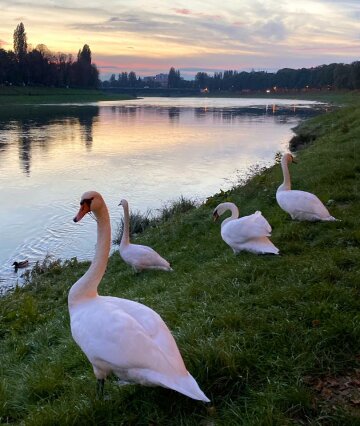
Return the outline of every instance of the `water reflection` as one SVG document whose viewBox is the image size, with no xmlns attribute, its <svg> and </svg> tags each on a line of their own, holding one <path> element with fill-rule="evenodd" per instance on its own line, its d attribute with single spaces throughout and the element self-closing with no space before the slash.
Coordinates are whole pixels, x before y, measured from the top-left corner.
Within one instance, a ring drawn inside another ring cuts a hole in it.
<svg viewBox="0 0 360 426">
<path fill-rule="evenodd" d="M 180 116 L 180 112 L 181 112 L 180 108 L 176 107 L 172 107 L 168 109 L 168 114 L 170 122 L 179 121 Z"/>
<path fill-rule="evenodd" d="M 259 118 L 269 116 L 273 116 L 276 121 L 282 122 L 288 118 L 298 118 L 296 119 L 307 118 L 320 112 L 315 108 L 311 109 L 302 107 L 298 107 L 295 105 L 285 105 L 268 104 L 263 106 L 244 107 L 240 108 L 232 107 L 228 107 L 219 109 L 214 107 L 210 108 L 205 106 L 192 108 L 168 107 L 137 106 L 111 106 L 110 111 L 114 114 L 128 119 L 137 120 L 145 114 L 161 117 L 168 116 L 170 122 L 179 121 L 182 116 L 186 116 L 191 112 L 196 120 L 208 119 L 212 117 L 214 121 L 221 119 L 226 122 L 247 117 Z"/>
<path fill-rule="evenodd" d="M 3 204 L 0 210 L 0 280 L 14 284 L 13 260 L 28 258 L 31 264 L 49 254 L 55 257 L 68 258 L 75 256 L 81 259 L 90 258 L 94 250 L 96 228 L 90 219 L 74 226 L 72 218 L 77 210 L 80 195 L 87 190 L 94 189 L 102 193 L 109 206 L 113 227 L 118 222 L 120 215 L 118 205 L 120 198 L 128 198 L 134 210 L 158 209 L 162 204 L 181 195 L 203 199 L 219 190 L 230 187 L 237 173 L 245 173 L 254 163 L 269 164 L 273 162 L 275 152 L 284 149 L 292 135 L 291 129 L 303 118 L 316 112 L 308 108 L 294 107 L 293 102 L 272 108 L 273 103 L 237 105 L 237 100 L 167 99 L 159 99 L 124 102 L 103 102 L 80 107 L 72 105 L 35 107 L 20 111 L 17 119 L 0 116 L 0 198 Z"/>
<path fill-rule="evenodd" d="M 30 176 L 31 156 L 31 139 L 29 133 L 29 124 L 25 123 L 19 123 L 18 128 L 19 139 L 18 143 L 19 147 L 19 152 L 20 168 L 24 171 L 25 175 Z"/>
<path fill-rule="evenodd" d="M 63 134 L 65 129 L 70 131 L 66 136 L 73 140 L 77 138 L 74 133 L 74 128 L 78 127 L 81 139 L 89 152 L 93 142 L 93 127 L 97 120 L 99 115 L 99 107 L 95 107 L 73 108 L 67 110 L 59 109 L 51 114 L 44 112 L 44 115 L 38 108 L 29 117 L 29 113 L 25 118 L 20 117 L 16 120 L 7 121 L 0 117 L 0 130 L 3 139 L 0 143 L 0 160 L 2 155 L 5 155 L 9 148 L 17 144 L 20 168 L 27 177 L 30 177 L 31 169 L 32 157 L 39 155 L 39 151 L 49 154 L 48 151 L 51 147 L 62 143 L 61 137 L 59 141 L 59 134 Z"/>
</svg>

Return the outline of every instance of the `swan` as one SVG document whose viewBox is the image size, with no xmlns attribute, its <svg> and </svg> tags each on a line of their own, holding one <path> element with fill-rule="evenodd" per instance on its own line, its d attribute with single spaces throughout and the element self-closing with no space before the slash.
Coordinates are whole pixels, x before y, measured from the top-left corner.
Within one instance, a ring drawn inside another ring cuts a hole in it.
<svg viewBox="0 0 360 426">
<path fill-rule="evenodd" d="M 129 219 L 129 208 L 127 200 L 123 199 L 120 202 L 124 210 L 124 224 L 123 233 L 119 249 L 119 253 L 122 259 L 133 268 L 135 272 L 139 272 L 145 269 L 155 269 L 167 271 L 173 271 L 168 261 L 163 258 L 154 250 L 150 247 L 142 245 L 134 244 L 130 243 L 129 228 L 130 228 Z"/>
<path fill-rule="evenodd" d="M 79 211 L 73 220 L 78 223 L 85 214 L 92 212 L 97 220 L 97 243 L 94 258 L 87 272 L 71 287 L 68 297 L 71 331 L 73 338 L 85 354 L 92 365 L 94 373 L 97 379 L 97 390 L 98 396 L 103 395 L 105 378 L 112 372 L 122 381 L 154 386 L 158 385 L 175 390 L 191 398 L 206 402 L 210 401 L 200 389 L 197 383 L 187 370 L 173 336 L 160 316 L 155 311 L 144 305 L 130 300 L 108 296 L 100 296 L 97 291 L 98 286 L 105 272 L 111 245 L 111 232 L 109 215 L 107 207 L 101 195 L 93 190 L 82 194 Z"/>
<path fill-rule="evenodd" d="M 248 251 L 254 253 L 261 254 L 270 253 L 278 255 L 279 251 L 268 237 L 271 236 L 271 226 L 263 216 L 260 211 L 258 211 L 251 215 L 239 218 L 239 211 L 236 205 L 231 202 L 220 203 L 214 210 L 213 215 L 214 220 L 216 220 L 224 213 L 229 210 L 231 211 L 231 216 L 225 219 L 221 224 L 221 234 L 222 238 L 233 250 L 235 254 L 241 251 Z"/>
<path fill-rule="evenodd" d="M 279 205 L 285 212 L 289 213 L 292 219 L 303 221 L 336 221 L 337 219 L 330 215 L 329 211 L 327 209 L 317 196 L 311 193 L 299 190 L 291 190 L 291 181 L 288 166 L 289 163 L 296 163 L 293 156 L 289 153 L 285 153 L 282 157 L 281 164 L 284 180 L 277 190 L 276 194 L 276 198 Z"/>
</svg>

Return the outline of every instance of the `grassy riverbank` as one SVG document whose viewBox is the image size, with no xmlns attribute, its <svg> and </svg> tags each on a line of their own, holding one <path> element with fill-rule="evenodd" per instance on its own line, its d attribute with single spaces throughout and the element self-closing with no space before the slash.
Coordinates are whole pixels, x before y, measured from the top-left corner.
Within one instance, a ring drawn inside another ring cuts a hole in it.
<svg viewBox="0 0 360 426">
<path fill-rule="evenodd" d="M 360 103 L 315 118 L 303 124 L 299 130 L 303 140 L 311 139 L 312 143 L 298 154 L 298 164 L 291 168 L 294 187 L 316 193 L 328 206 L 331 213 L 342 221 L 325 223 L 295 223 L 276 205 L 275 192 L 282 179 L 279 164 L 257 175 L 245 185 L 210 198 L 207 204 L 183 214 L 177 214 L 138 237 L 137 242 L 151 245 L 173 264 L 174 273 L 152 271 L 136 275 L 114 253 L 98 292 L 132 299 L 148 305 L 161 314 L 173 333 L 189 370 L 213 402 L 208 406 L 166 389 L 136 386 L 118 387 L 113 377 L 106 384 L 106 400 L 98 401 L 95 397 L 95 381 L 89 362 L 71 339 L 66 301 L 69 288 L 89 266 L 71 259 L 62 266 L 55 262 L 51 268 L 35 277 L 29 285 L 0 299 L 0 418 L 2 423 L 41 425 L 85 424 L 90 425 L 286 425 L 299 424 L 328 425 L 359 425 L 360 313 L 360 217 Z M 273 227 L 272 240 L 281 252 L 281 256 L 257 256 L 245 253 L 235 256 L 220 236 L 220 225 L 211 221 L 213 207 L 226 200 L 234 201 L 243 216 L 260 209 Z"/>
<path fill-rule="evenodd" d="M 117 94 L 106 94 L 100 90 L 90 89 L 79 89 L 53 88 L 4 86 L 0 88 L 0 108 L 4 106 L 16 106 L 34 104 L 52 104 L 78 102 L 76 103 L 103 101 L 106 100 L 119 100 L 132 99 L 133 96 Z"/>
<path fill-rule="evenodd" d="M 57 117 L 65 116 L 86 117 L 98 115 L 98 106 L 95 102 L 133 99 L 131 95 L 117 94 L 108 94 L 98 90 L 48 88 L 16 87 L 0 87 L 0 119 L 4 120 L 15 119 L 21 120 L 26 119 L 35 119 L 42 122 Z M 83 104 L 93 103 L 89 105 L 83 105 Z"/>
</svg>

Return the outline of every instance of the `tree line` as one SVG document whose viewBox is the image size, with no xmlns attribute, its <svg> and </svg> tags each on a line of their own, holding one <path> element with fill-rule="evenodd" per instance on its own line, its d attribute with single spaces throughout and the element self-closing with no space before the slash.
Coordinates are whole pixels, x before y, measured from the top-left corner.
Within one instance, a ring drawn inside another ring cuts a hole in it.
<svg viewBox="0 0 360 426">
<path fill-rule="evenodd" d="M 7 50 L 0 48 L 0 85 L 26 85 L 60 87 L 94 88 L 99 86 L 99 73 L 96 65 L 92 63 L 90 47 L 86 44 L 79 51 L 75 62 L 71 54 L 58 53 L 54 54 L 43 44 L 37 45 L 34 49 L 30 49 L 27 42 L 27 36 L 22 21 L 15 29 L 13 37 L 13 50 Z"/>
<path fill-rule="evenodd" d="M 350 64 L 336 63 L 309 68 L 294 69 L 288 68 L 283 68 L 274 73 L 263 71 L 240 72 L 235 70 L 226 70 L 223 72 L 215 72 L 212 76 L 205 72 L 198 72 L 192 82 L 181 77 L 180 72 L 173 67 L 169 68 L 167 88 L 188 88 L 207 89 L 211 91 L 263 91 L 268 90 L 275 91 L 298 90 L 312 90 L 335 89 L 357 90 L 360 89 L 360 61 L 356 61 Z M 102 83 L 104 87 L 135 87 L 139 88 L 150 87 L 161 87 L 161 84 L 153 80 L 145 80 L 137 77 L 135 71 L 129 73 L 123 72 L 119 74 L 117 79 L 114 73 L 108 81 Z"/>
</svg>

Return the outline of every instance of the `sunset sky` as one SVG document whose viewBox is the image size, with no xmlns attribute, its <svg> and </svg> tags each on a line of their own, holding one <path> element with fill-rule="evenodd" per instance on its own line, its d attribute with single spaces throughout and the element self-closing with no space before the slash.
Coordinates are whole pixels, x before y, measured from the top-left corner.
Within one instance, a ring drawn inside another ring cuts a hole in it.
<svg viewBox="0 0 360 426">
<path fill-rule="evenodd" d="M 133 70 L 139 75 L 143 76 L 166 72 L 173 66 L 181 71 L 181 75 L 188 79 L 201 70 L 210 73 L 226 69 L 247 70 L 253 69 L 273 71 L 285 67 L 298 68 L 338 62 L 349 63 L 360 59 L 360 0 L 304 0 L 300 2 L 291 0 L 191 0 L 166 1 L 162 0 L 110 0 L 103 2 L 92 0 L 0 0 L 0 47 L 8 50 L 13 49 L 13 31 L 19 22 L 24 22 L 29 44 L 34 47 L 38 44 L 45 44 L 51 51 L 76 54 L 85 43 L 89 44 L 102 78 L 108 78 L 110 74 Z"/>
</svg>

